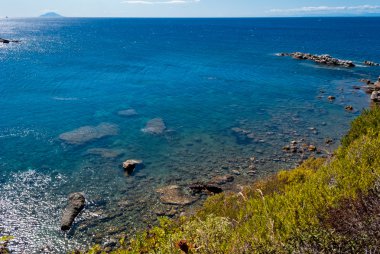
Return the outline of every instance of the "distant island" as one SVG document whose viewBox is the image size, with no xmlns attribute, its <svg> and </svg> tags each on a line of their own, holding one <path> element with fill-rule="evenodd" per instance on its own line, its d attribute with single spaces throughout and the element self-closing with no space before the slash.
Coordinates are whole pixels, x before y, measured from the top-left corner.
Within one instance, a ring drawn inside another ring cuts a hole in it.
<svg viewBox="0 0 380 254">
<path fill-rule="evenodd" d="M 55 12 L 48 12 L 39 16 L 41 18 L 62 18 L 64 17 L 59 14 Z"/>
</svg>

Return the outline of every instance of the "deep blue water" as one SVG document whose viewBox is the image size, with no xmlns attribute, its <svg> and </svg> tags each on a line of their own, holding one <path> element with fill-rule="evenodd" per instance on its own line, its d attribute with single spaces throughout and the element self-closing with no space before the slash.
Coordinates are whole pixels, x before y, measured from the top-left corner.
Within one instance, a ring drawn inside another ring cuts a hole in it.
<svg viewBox="0 0 380 254">
<path fill-rule="evenodd" d="M 339 144 L 339 138 L 348 130 L 349 122 L 369 105 L 369 98 L 363 91 L 351 89 L 363 78 L 376 79 L 380 73 L 380 67 L 365 67 L 359 64 L 366 60 L 380 62 L 380 18 L 292 18 L 288 19 L 20 19 L 0 20 L 0 37 L 21 40 L 19 44 L 0 45 L 0 229 L 16 237 L 11 247 L 17 252 L 42 253 L 41 248 L 56 253 L 99 240 L 105 231 L 116 237 L 124 230 L 136 230 L 155 219 L 154 208 L 161 207 L 154 189 L 170 184 L 181 184 L 203 180 L 239 169 L 242 175 L 236 177 L 236 183 L 245 183 L 280 169 L 293 166 L 298 162 L 282 152 L 282 147 L 291 141 L 303 139 L 325 151 L 330 151 Z M 96 126 L 104 121 L 118 126 L 120 133 L 79 145 L 70 145 L 59 139 L 60 134 L 85 126 Z M 59 219 L 68 194 L 75 191 L 85 192 L 88 203 L 85 211 L 68 236 L 59 231 Z M 320 54 L 326 53 L 339 58 L 352 60 L 359 65 L 351 69 L 320 66 L 310 62 L 277 57 L 274 53 L 299 51 Z M 131 177 L 126 177 L 120 166 L 122 161 L 133 158 L 143 159 L 145 167 Z M 151 135 L 140 131 L 150 119 L 161 117 L 168 129 L 161 135 Z M 123 151 L 123 155 L 116 158 L 106 158 L 88 153 L 92 148 L 104 148 Z M 253 155 L 259 162 L 256 176 L 246 174 L 246 163 Z M 254 133 L 254 140 L 242 138 L 233 133 L 234 126 Z M 117 111 L 133 108 L 139 115 L 131 117 L 121 117 Z M 347 105 L 354 105 L 355 112 L 349 114 L 343 109 Z M 332 138 L 335 144 L 331 147 L 325 147 L 325 138 Z M 331 104 L 327 99 L 328 94 L 336 96 L 337 100 Z"/>
</svg>

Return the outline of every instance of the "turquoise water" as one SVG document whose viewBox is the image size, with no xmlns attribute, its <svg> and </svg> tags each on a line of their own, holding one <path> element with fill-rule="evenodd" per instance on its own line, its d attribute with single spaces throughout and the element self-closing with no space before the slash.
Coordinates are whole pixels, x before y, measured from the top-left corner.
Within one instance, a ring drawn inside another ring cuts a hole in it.
<svg viewBox="0 0 380 254">
<path fill-rule="evenodd" d="M 235 184 L 244 184 L 283 168 L 294 166 L 305 157 L 299 154 L 292 156 L 283 152 L 282 147 L 291 141 L 304 139 L 303 143 L 316 145 L 325 155 L 339 144 L 339 138 L 347 131 L 350 121 L 369 105 L 369 97 L 361 90 L 354 90 L 352 85 L 362 85 L 358 80 L 364 78 L 376 79 L 380 73 L 380 68 L 360 65 L 365 60 L 380 62 L 379 18 L 307 18 L 303 19 L 54 19 L 50 20 L 28 19 L 0 20 L 0 38 L 21 39 L 19 44 L 0 45 L 0 223 L 3 232 L 16 236 L 11 248 L 18 253 L 57 253 L 95 242 L 105 242 L 126 232 L 132 232 L 154 222 L 156 218 L 155 209 L 168 208 L 159 202 L 155 189 L 171 184 L 185 185 L 197 181 L 207 181 L 213 177 L 237 170 L 241 173 L 235 177 Z M 67 235 L 59 231 L 59 220 L 69 192 L 84 191 L 88 202 L 85 210 Z M 353 60 L 359 66 L 351 69 L 319 66 L 313 63 L 278 57 L 274 53 L 299 51 L 320 54 L 326 53 L 339 58 Z M 74 145 L 61 140 L 58 136 L 85 126 L 97 126 L 103 123 L 112 124 L 117 131 L 108 136 Z M 120 165 L 126 159 L 142 159 L 145 167 L 127 178 Z M 152 135 L 143 131 L 148 121 L 155 118 L 162 118 L 167 129 L 160 135 Z M 99 149 L 110 149 L 117 152 L 116 157 L 99 156 Z M 121 116 L 117 112 L 133 108 L 138 114 L 133 116 Z M 234 133 L 233 128 L 241 128 L 251 133 L 251 138 Z M 344 112 L 345 105 L 354 105 L 354 112 Z M 255 156 L 255 175 L 248 171 Z M 333 139 L 334 145 L 326 146 L 325 139 Z M 337 99 L 332 103 L 326 99 L 333 94 Z M 178 208 L 186 212 L 189 208 Z"/>
</svg>

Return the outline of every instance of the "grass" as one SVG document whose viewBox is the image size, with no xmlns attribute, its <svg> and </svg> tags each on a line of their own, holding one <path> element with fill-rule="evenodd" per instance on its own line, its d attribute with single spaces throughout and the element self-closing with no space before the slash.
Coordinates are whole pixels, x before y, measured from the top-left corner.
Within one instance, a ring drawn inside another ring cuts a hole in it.
<svg viewBox="0 0 380 254">
<path fill-rule="evenodd" d="M 195 216 L 176 220 L 162 218 L 159 225 L 141 233 L 130 240 L 122 239 L 120 248 L 111 253 L 226 253 L 375 253 L 380 251 L 380 111 L 378 107 L 366 111 L 354 121 L 348 134 L 343 138 L 341 146 L 330 159 L 310 159 L 296 169 L 280 172 L 266 179 L 254 183 L 239 193 L 224 193 L 210 197 Z M 104 253 L 98 245 L 87 253 Z"/>
</svg>

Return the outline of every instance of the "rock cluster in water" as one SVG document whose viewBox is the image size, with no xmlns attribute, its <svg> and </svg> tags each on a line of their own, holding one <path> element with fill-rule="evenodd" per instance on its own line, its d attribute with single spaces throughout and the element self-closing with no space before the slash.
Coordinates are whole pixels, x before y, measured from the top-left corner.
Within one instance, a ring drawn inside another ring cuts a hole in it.
<svg viewBox="0 0 380 254">
<path fill-rule="evenodd" d="M 360 81 L 366 84 L 365 88 L 366 92 L 371 94 L 371 100 L 375 102 L 380 102 L 380 75 L 378 79 L 376 82 L 372 82 L 372 81 L 367 79 L 363 79 Z"/>
<path fill-rule="evenodd" d="M 364 64 L 368 66 L 380 66 L 380 64 L 372 61 L 364 61 Z"/>
<path fill-rule="evenodd" d="M 0 43 L 2 43 L 7 44 L 12 42 L 14 43 L 18 43 L 21 41 L 17 40 L 11 40 L 0 38 Z"/>
<path fill-rule="evenodd" d="M 158 135 L 163 134 L 166 129 L 166 126 L 162 118 L 155 118 L 147 122 L 146 126 L 141 130 L 145 133 L 151 134 L 154 135 Z"/>
<path fill-rule="evenodd" d="M 88 142 L 108 136 L 118 135 L 119 129 L 117 125 L 108 123 L 102 123 L 97 126 L 87 126 L 81 127 L 72 131 L 64 133 L 59 136 L 60 139 L 69 144 L 78 145 L 84 144 Z"/>
<path fill-rule="evenodd" d="M 81 193 L 71 193 L 68 198 L 68 204 L 62 216 L 61 221 L 61 230 L 65 231 L 70 229 L 74 221 L 77 216 L 83 209 L 85 205 L 85 198 L 83 194 Z"/>
<path fill-rule="evenodd" d="M 310 60 L 320 64 L 332 66 L 353 67 L 355 67 L 355 64 L 351 61 L 347 60 L 343 60 L 331 57 L 331 56 L 326 54 L 322 55 L 314 55 L 309 53 L 295 52 L 293 53 L 280 53 L 276 55 L 281 56 L 289 56 L 299 60 Z"/>
</svg>

